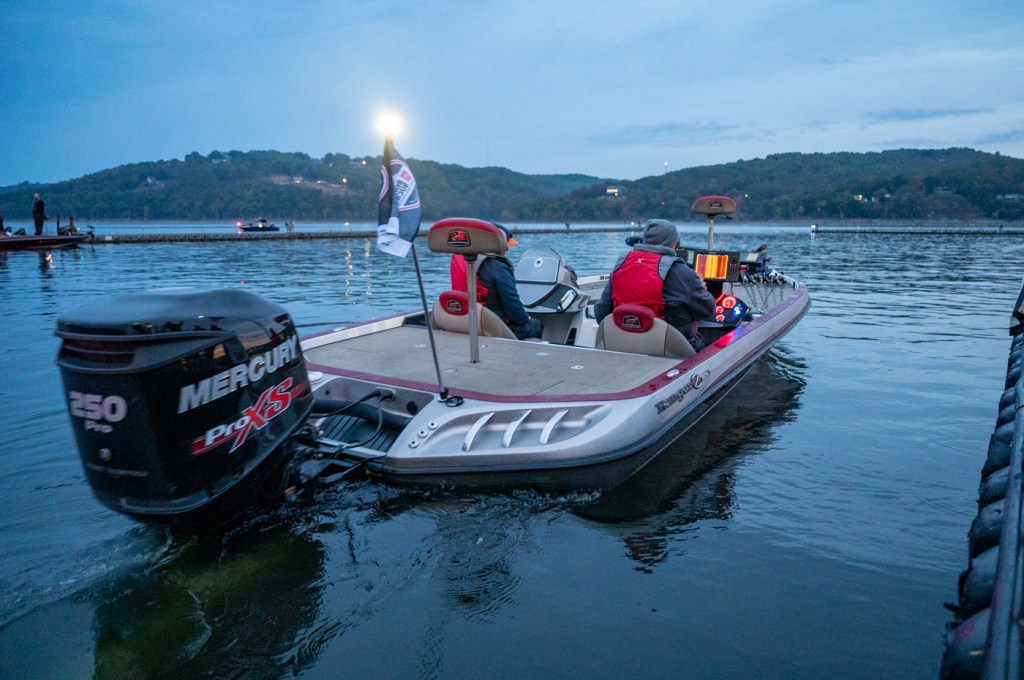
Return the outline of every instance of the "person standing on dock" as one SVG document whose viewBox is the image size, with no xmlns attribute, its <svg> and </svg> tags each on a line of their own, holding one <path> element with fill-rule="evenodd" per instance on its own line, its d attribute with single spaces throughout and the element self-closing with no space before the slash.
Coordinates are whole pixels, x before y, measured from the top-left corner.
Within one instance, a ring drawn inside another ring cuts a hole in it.
<svg viewBox="0 0 1024 680">
<path fill-rule="evenodd" d="M 41 235 L 42 233 L 44 221 L 46 220 L 45 209 L 45 203 L 37 192 L 34 196 L 32 215 L 34 222 L 36 235 Z"/>
</svg>

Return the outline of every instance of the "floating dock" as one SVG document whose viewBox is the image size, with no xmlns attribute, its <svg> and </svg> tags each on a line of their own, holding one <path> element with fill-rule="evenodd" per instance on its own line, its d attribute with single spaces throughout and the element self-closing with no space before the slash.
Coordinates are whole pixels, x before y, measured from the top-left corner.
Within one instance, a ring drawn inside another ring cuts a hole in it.
<svg viewBox="0 0 1024 680">
<path fill-rule="evenodd" d="M 1022 673 L 1022 619 L 1024 612 L 1024 492 L 1021 485 L 1024 474 L 1024 354 L 1024 289 L 1023 285 L 1010 319 L 1012 336 L 1005 387 L 999 401 L 995 428 L 990 438 L 987 457 L 982 470 L 977 514 L 968 532 L 969 556 L 968 567 L 959 577 L 958 602 L 946 606 L 954 612 L 954 621 L 947 625 L 941 678 L 952 680 L 1020 680 Z"/>
<path fill-rule="evenodd" d="M 356 239 L 377 238 L 376 230 L 360 230 L 273 232 L 263 233 L 226 231 L 222 233 L 163 233 L 109 234 L 97 233 L 89 243 L 98 244 L 134 244 L 208 242 L 295 241 L 327 239 Z M 938 226 L 932 227 L 891 225 L 821 226 L 815 224 L 810 226 L 811 234 L 887 234 L 930 235 L 941 234 L 1024 235 L 1024 225 L 1002 226 Z M 643 229 L 638 225 L 616 225 L 604 227 L 600 226 L 518 228 L 513 230 L 513 234 L 575 233 L 617 233 L 638 235 Z M 689 222 L 682 222 L 679 226 L 691 226 Z"/>
<path fill-rule="evenodd" d="M 344 231 L 272 232 L 267 233 L 249 232 L 200 233 L 120 234 L 95 234 L 94 238 L 86 243 L 97 244 L 141 244 L 195 242 L 291 241 L 326 239 L 355 239 L 376 238 L 378 232 L 366 230 Z M 513 229 L 514 234 L 567 233 L 572 232 L 601 233 L 638 233 L 640 227 L 620 226 L 596 227 L 589 226 L 572 228 L 562 227 L 546 227 L 522 229 Z"/>
<path fill-rule="evenodd" d="M 845 234 L 852 233 L 871 234 L 944 235 L 956 234 L 977 235 L 1024 235 L 1024 226 L 978 226 L 938 227 L 886 226 L 825 226 L 811 225 L 811 234 Z"/>
<path fill-rule="evenodd" d="M 362 231 L 326 231 L 322 232 L 308 232 L 232 233 L 152 234 L 98 234 L 88 243 L 97 244 L 147 244 L 158 243 L 250 241 L 284 240 L 288 241 L 322 239 L 376 238 L 376 232 Z"/>
</svg>

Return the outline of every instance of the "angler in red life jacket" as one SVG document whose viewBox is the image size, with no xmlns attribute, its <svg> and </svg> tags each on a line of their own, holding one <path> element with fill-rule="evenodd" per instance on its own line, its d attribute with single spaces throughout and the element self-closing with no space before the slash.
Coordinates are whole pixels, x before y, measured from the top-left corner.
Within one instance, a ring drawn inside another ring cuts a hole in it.
<svg viewBox="0 0 1024 680">
<path fill-rule="evenodd" d="M 477 300 L 496 313 L 519 339 L 540 338 L 542 329 L 540 322 L 529 316 L 519 296 L 515 278 L 514 267 L 503 253 L 478 255 L 475 263 Z M 455 254 L 452 258 L 450 265 L 451 289 L 467 292 L 467 262 L 462 255 Z M 509 247 L 517 244 L 509 230 L 502 225 L 496 224 L 505 233 Z"/>
<path fill-rule="evenodd" d="M 703 340 L 695 328 L 695 322 L 714 318 L 715 300 L 698 274 L 677 256 L 675 250 L 679 244 L 678 234 L 675 224 L 666 220 L 655 219 L 646 222 L 642 242 L 635 245 L 631 251 L 617 262 L 601 298 L 594 308 L 598 323 L 617 306 L 623 304 L 639 304 L 645 306 L 683 333 L 695 350 L 703 348 Z"/>
</svg>

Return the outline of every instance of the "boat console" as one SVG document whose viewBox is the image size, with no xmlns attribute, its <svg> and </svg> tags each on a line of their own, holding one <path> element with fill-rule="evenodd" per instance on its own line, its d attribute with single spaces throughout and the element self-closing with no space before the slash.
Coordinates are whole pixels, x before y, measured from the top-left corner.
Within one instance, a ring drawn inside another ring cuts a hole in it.
<svg viewBox="0 0 1024 680">
<path fill-rule="evenodd" d="M 715 251 L 704 249 L 679 248 L 676 254 L 698 273 L 705 282 L 709 291 L 716 297 L 715 319 L 698 322 L 698 328 L 703 336 L 705 344 L 709 344 L 736 327 L 747 317 L 748 305 L 733 295 L 732 284 L 740 282 L 743 274 L 747 271 L 747 261 L 763 253 L 742 253 L 738 251 Z"/>
<path fill-rule="evenodd" d="M 740 280 L 741 262 L 741 255 L 739 251 L 714 251 L 703 249 L 680 248 L 676 251 L 678 256 L 682 259 L 702 277 L 706 282 L 736 282 Z"/>
<path fill-rule="evenodd" d="M 766 259 L 761 249 L 752 253 L 742 253 L 738 251 L 720 251 L 714 249 L 714 223 L 717 216 L 731 219 L 730 215 L 735 212 L 735 202 L 727 196 L 704 196 L 695 200 L 691 207 L 692 213 L 707 216 L 709 223 L 707 249 L 678 249 L 677 254 L 698 273 L 705 282 L 709 291 L 717 298 L 714 320 L 699 321 L 697 325 L 706 345 L 710 344 L 735 328 L 748 317 L 749 308 L 746 303 L 733 295 L 733 284 L 741 281 L 744 274 L 753 267 L 763 269 Z"/>
<path fill-rule="evenodd" d="M 700 276 L 706 282 L 708 290 L 716 297 L 730 288 L 723 283 L 732 283 L 740 281 L 741 267 L 741 255 L 739 251 L 715 251 L 706 249 L 678 248 L 675 253 Z"/>
</svg>

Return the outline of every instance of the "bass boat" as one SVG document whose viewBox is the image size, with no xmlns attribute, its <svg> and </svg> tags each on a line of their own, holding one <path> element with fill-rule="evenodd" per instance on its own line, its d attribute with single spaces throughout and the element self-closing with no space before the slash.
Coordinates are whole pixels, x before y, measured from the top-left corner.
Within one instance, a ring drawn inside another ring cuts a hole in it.
<svg viewBox="0 0 1024 680">
<path fill-rule="evenodd" d="M 73 232 L 58 234 L 43 234 L 39 235 L 29 234 L 14 234 L 4 231 L 0 231 L 0 250 L 4 251 L 15 250 L 40 250 L 68 248 L 92 239 L 92 233 Z"/>
<path fill-rule="evenodd" d="M 240 233 L 243 232 L 275 232 L 279 231 L 279 227 L 275 223 L 270 223 L 264 218 L 261 217 L 256 220 L 243 225 L 240 221 L 236 223 Z"/>
<path fill-rule="evenodd" d="M 679 249 L 678 254 L 701 273 L 718 302 L 716 319 L 698 324 L 707 346 L 695 353 L 683 335 L 643 307 L 622 304 L 598 324 L 593 311 L 609 275 L 577 276 L 554 250 L 542 246 L 524 251 L 515 270 L 520 298 L 544 328 L 540 340 L 517 340 L 498 316 L 476 301 L 474 267 L 467 267 L 467 291 L 443 291 L 428 312 L 425 294 L 422 309 L 324 332 L 300 340 L 286 309 L 243 290 L 168 289 L 123 295 L 61 316 L 56 330 L 62 342 L 58 357 L 77 443 L 90 485 L 104 505 L 143 521 L 201 526 L 251 506 L 258 497 L 289 495 L 362 472 L 396 484 L 547 489 L 609 489 L 627 479 L 706 414 L 807 311 L 811 302 L 805 285 L 769 266 L 764 248 L 751 252 L 714 250 L 714 217 L 734 212 L 728 197 L 704 197 L 692 209 L 709 217 L 708 247 Z M 468 262 L 505 249 L 506 232 L 485 221 L 450 217 L 432 225 L 426 237 L 431 251 L 464 255 Z"/>
</svg>

